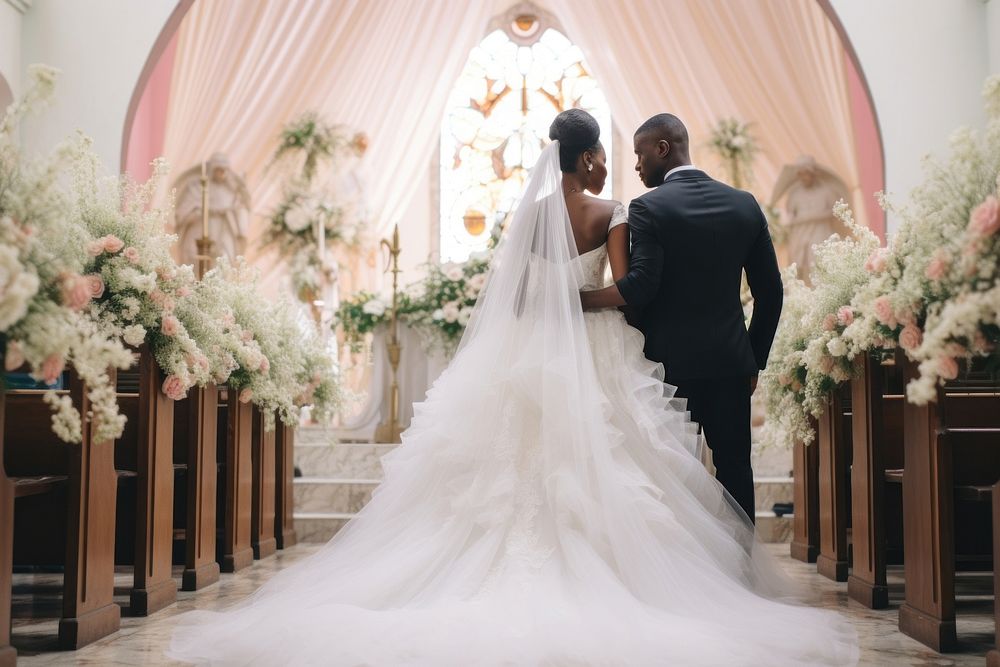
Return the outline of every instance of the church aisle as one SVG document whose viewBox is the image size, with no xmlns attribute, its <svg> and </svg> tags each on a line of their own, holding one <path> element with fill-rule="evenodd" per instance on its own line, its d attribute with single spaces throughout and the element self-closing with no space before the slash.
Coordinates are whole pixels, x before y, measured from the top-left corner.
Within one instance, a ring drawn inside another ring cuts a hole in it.
<svg viewBox="0 0 1000 667">
<path fill-rule="evenodd" d="M 30 619 L 33 603 L 36 614 L 49 614 L 59 603 L 56 598 L 42 598 L 36 594 L 40 590 L 57 590 L 62 576 L 18 574 L 14 579 L 14 630 L 20 665 L 177 665 L 162 656 L 178 615 L 192 609 L 219 609 L 246 596 L 275 573 L 316 551 L 320 546 L 309 544 L 292 547 L 237 574 L 223 574 L 219 584 L 197 592 L 178 592 L 178 603 L 148 618 L 129 617 L 124 610 L 121 632 L 73 653 L 58 652 L 55 647 L 56 621 Z M 789 559 L 787 544 L 768 545 L 787 572 L 816 592 L 823 607 L 843 611 L 857 628 L 861 642 L 861 665 L 872 667 L 890 665 L 980 666 L 993 636 L 992 603 L 989 598 L 960 597 L 958 618 L 961 653 L 942 656 L 899 632 L 896 626 L 896 606 L 886 610 L 869 610 L 847 600 L 846 588 L 817 575 L 813 566 Z M 902 596 L 902 581 L 898 572 L 890 572 L 890 588 L 895 600 Z M 119 589 L 124 590 L 130 574 L 123 572 L 117 575 Z M 975 586 L 964 586 L 961 577 L 957 588 L 960 594 L 964 588 L 985 589 L 983 582 L 975 582 Z M 795 628 L 775 628 L 775 632 L 791 631 Z M 118 602 L 126 605 L 127 599 L 123 596 Z M 32 603 L 31 590 L 36 596 Z"/>
</svg>

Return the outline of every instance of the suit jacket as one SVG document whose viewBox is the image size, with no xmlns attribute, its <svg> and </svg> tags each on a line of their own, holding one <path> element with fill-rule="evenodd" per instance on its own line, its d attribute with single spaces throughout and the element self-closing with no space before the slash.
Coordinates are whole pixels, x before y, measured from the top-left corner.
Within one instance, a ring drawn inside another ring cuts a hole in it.
<svg viewBox="0 0 1000 667">
<path fill-rule="evenodd" d="M 781 311 L 784 290 L 765 216 L 752 194 L 723 185 L 699 170 L 683 170 L 670 175 L 663 184 L 631 202 L 629 212 L 631 243 L 630 271 L 616 283 L 623 297 L 636 314 L 638 328 L 644 333 L 646 357 L 664 364 L 671 380 L 757 375 L 765 367 Z M 754 301 L 754 312 L 748 331 L 740 299 L 741 272 L 745 269 Z"/>
</svg>

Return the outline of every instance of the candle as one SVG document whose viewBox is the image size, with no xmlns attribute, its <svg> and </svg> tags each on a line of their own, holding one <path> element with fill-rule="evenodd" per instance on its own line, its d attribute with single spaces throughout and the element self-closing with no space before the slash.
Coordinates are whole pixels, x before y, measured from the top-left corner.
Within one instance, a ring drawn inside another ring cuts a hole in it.
<svg viewBox="0 0 1000 667">
<path fill-rule="evenodd" d="M 201 162 L 201 169 L 202 203 L 203 233 L 202 237 L 207 239 L 209 234 L 209 221 L 208 198 L 208 187 L 207 166 L 207 162 Z"/>
<path fill-rule="evenodd" d="M 321 215 L 317 222 L 318 228 L 317 232 L 318 246 L 318 254 L 321 266 L 325 266 L 325 225 Z"/>
</svg>

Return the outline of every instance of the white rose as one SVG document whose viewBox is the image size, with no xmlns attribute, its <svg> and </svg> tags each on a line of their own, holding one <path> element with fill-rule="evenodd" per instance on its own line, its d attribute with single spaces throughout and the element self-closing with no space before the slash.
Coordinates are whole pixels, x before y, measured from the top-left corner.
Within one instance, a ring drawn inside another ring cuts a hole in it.
<svg viewBox="0 0 1000 667">
<path fill-rule="evenodd" d="M 478 291 L 482 289 L 485 285 L 486 281 L 486 273 L 481 273 L 473 276 L 469 279 L 469 285 Z"/>
<path fill-rule="evenodd" d="M 448 268 L 445 272 L 445 274 L 448 279 L 452 281 L 456 281 L 461 280 L 464 274 L 462 268 L 459 266 L 455 266 Z"/>
<path fill-rule="evenodd" d="M 827 345 L 827 349 L 833 356 L 840 357 L 847 355 L 847 346 L 843 339 L 838 337 L 829 341 Z"/>
<path fill-rule="evenodd" d="M 144 327 L 138 324 L 133 324 L 124 328 L 122 335 L 124 341 L 128 344 L 134 346 L 139 346 L 144 342 L 146 335 L 146 331 Z"/>
<path fill-rule="evenodd" d="M 387 305 L 381 300 L 376 298 L 370 300 L 363 305 L 362 310 L 364 313 L 378 317 L 382 316 L 387 311 Z"/>
<path fill-rule="evenodd" d="M 442 309 L 443 318 L 446 322 L 453 323 L 457 321 L 461 311 L 452 303 L 447 303 Z"/>
<path fill-rule="evenodd" d="M 432 321 L 440 321 L 444 319 L 444 311 L 441 309 L 436 309 L 432 314 Z"/>
<path fill-rule="evenodd" d="M 286 211 L 284 216 L 285 226 L 290 230 L 297 233 L 302 231 L 309 227 L 312 223 L 311 217 L 305 207 L 301 206 L 295 206 Z"/>
<path fill-rule="evenodd" d="M 469 257 L 470 260 L 479 262 L 486 261 L 490 258 L 490 251 L 477 251 L 470 254 Z"/>
<path fill-rule="evenodd" d="M 22 318 L 27 312 L 30 301 L 37 292 L 39 285 L 39 278 L 19 261 L 17 252 L 12 246 L 0 246 L 0 331 L 5 330 Z"/>
<path fill-rule="evenodd" d="M 470 320 L 473 310 L 472 308 L 462 308 L 459 313 L 457 320 L 459 324 L 463 327 L 467 325 Z"/>
</svg>

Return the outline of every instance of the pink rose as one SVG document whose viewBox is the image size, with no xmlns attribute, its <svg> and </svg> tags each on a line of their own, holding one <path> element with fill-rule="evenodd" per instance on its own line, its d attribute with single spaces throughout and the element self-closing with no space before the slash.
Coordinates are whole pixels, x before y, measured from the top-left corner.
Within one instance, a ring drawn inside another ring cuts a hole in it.
<svg viewBox="0 0 1000 667">
<path fill-rule="evenodd" d="M 187 388 L 179 376 L 173 374 L 166 377 L 162 385 L 162 390 L 165 395 L 172 400 L 181 400 L 186 396 Z"/>
<path fill-rule="evenodd" d="M 158 289 L 154 289 L 149 295 L 151 301 L 155 304 L 161 307 L 166 300 L 167 296 L 164 292 Z"/>
<path fill-rule="evenodd" d="M 854 320 L 854 309 L 850 306 L 842 306 L 837 313 L 837 320 L 840 325 L 845 327 L 851 325 Z"/>
<path fill-rule="evenodd" d="M 904 349 L 910 351 L 914 350 L 919 347 L 922 341 L 922 331 L 914 324 L 910 323 L 905 326 L 901 332 L 899 338 L 900 346 Z"/>
<path fill-rule="evenodd" d="M 868 272 L 873 273 L 880 273 L 885 270 L 887 263 L 887 250 L 884 248 L 880 248 L 873 253 L 866 262 L 865 267 Z"/>
<path fill-rule="evenodd" d="M 948 269 L 948 262 L 943 258 L 936 255 L 930 262 L 925 272 L 927 278 L 933 281 L 939 281 L 944 277 Z"/>
<path fill-rule="evenodd" d="M 270 365 L 269 361 L 267 357 L 262 355 L 261 361 L 259 367 L 259 371 L 266 373 L 269 371 Z"/>
<path fill-rule="evenodd" d="M 104 252 L 104 244 L 102 239 L 97 239 L 99 240 L 92 241 L 86 244 L 86 250 L 87 254 L 93 257 L 96 257 L 100 255 Z"/>
<path fill-rule="evenodd" d="M 241 335 L 243 342 L 248 343 L 253 340 L 253 333 L 248 330 L 244 330 Z"/>
<path fill-rule="evenodd" d="M 833 314 L 829 314 L 825 316 L 822 324 L 824 331 L 834 331 L 836 327 L 837 321 L 837 317 Z"/>
<path fill-rule="evenodd" d="M 897 322 L 888 296 L 879 296 L 874 303 L 875 314 L 880 323 L 891 328 L 896 328 Z"/>
<path fill-rule="evenodd" d="M 222 324 L 227 327 L 232 327 L 235 323 L 235 318 L 231 312 L 226 312 L 222 317 Z"/>
<path fill-rule="evenodd" d="M 173 280 L 176 276 L 176 270 L 172 267 L 160 267 L 156 269 L 157 276 L 162 280 Z"/>
<path fill-rule="evenodd" d="M 125 245 L 121 239 L 114 235 L 108 235 L 102 238 L 104 250 L 109 253 L 113 254 L 119 252 Z"/>
<path fill-rule="evenodd" d="M 792 387 L 793 391 L 798 392 L 800 392 L 803 388 L 803 386 L 800 381 L 796 380 L 793 380 Z"/>
<path fill-rule="evenodd" d="M 105 284 L 102 277 L 98 274 L 89 274 L 84 278 L 86 278 L 90 291 L 90 296 L 95 299 L 100 298 L 103 294 L 105 290 Z"/>
<path fill-rule="evenodd" d="M 976 236 L 985 237 L 990 236 L 995 233 L 1000 229 L 1000 203 L 994 195 L 989 195 L 987 199 L 972 211 L 968 228 L 971 233 Z"/>
<path fill-rule="evenodd" d="M 4 354 L 4 366 L 6 371 L 11 372 L 16 370 L 22 366 L 25 362 L 25 358 L 19 341 L 8 341 L 6 347 Z"/>
<path fill-rule="evenodd" d="M 165 295 L 160 305 L 165 312 L 171 313 L 175 310 L 176 304 L 175 300 L 171 296 Z"/>
<path fill-rule="evenodd" d="M 91 300 L 91 287 L 88 280 L 83 276 L 73 273 L 63 273 L 59 281 L 62 301 L 65 306 L 73 310 L 81 310 Z"/>
<path fill-rule="evenodd" d="M 957 378 L 959 369 L 957 361 L 954 358 L 946 356 L 942 356 L 938 358 L 937 369 L 940 376 L 946 380 L 953 380 Z"/>
<path fill-rule="evenodd" d="M 184 298 L 190 296 L 191 292 L 190 288 L 186 285 L 180 287 L 177 291 L 177 293 L 180 298 Z"/>
<path fill-rule="evenodd" d="M 54 384 L 58 379 L 65 367 L 65 361 L 62 355 L 57 353 L 52 353 L 43 361 L 41 369 L 41 375 L 44 382 L 48 385 Z"/>
<path fill-rule="evenodd" d="M 179 321 L 174 315 L 167 315 L 163 317 L 161 324 L 161 333 L 167 336 L 175 336 L 180 330 L 181 326 Z"/>
<path fill-rule="evenodd" d="M 895 318 L 899 323 L 903 323 L 904 325 L 913 324 L 917 321 L 912 309 L 909 307 L 905 307 L 895 313 Z"/>
<path fill-rule="evenodd" d="M 133 264 L 137 264 L 140 259 L 140 254 L 137 248 L 131 246 L 124 249 L 123 255 L 127 261 Z"/>
<path fill-rule="evenodd" d="M 792 379 L 786 374 L 781 374 L 778 379 L 781 386 L 787 386 L 792 383 Z"/>
<path fill-rule="evenodd" d="M 239 402 L 246 404 L 250 402 L 253 397 L 253 391 L 249 388 L 244 388 L 240 393 L 238 398 Z"/>
</svg>

